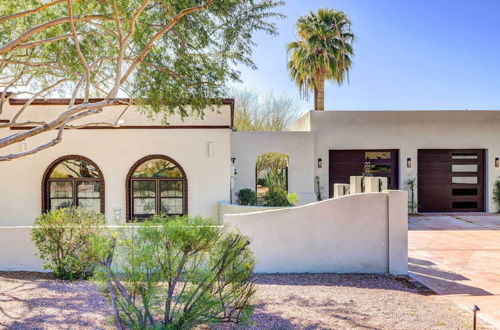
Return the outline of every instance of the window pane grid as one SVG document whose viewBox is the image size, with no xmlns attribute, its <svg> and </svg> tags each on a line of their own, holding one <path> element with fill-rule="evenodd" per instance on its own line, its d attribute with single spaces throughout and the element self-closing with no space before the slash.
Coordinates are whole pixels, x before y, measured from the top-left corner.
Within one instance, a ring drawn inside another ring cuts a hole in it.
<svg viewBox="0 0 500 330">
<path fill-rule="evenodd" d="M 62 162 L 55 166 L 46 182 L 46 190 L 47 202 L 45 211 L 53 210 L 76 206 L 84 208 L 98 213 L 103 212 L 102 205 L 102 197 L 101 192 L 103 181 L 96 167 L 85 161 L 70 159 Z"/>
<path fill-rule="evenodd" d="M 184 184 L 183 180 L 169 179 L 140 179 L 131 179 L 132 211 L 132 217 L 147 217 L 156 214 L 166 213 L 169 215 L 180 215 L 184 214 Z"/>
</svg>

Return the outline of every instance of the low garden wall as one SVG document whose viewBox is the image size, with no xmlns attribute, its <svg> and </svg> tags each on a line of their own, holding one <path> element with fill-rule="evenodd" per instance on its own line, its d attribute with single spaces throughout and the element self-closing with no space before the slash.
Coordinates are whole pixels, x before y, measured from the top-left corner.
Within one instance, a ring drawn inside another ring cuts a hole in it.
<svg viewBox="0 0 500 330">
<path fill-rule="evenodd" d="M 407 233 L 408 229 L 407 210 L 407 191 L 387 191 L 380 193 L 369 193 L 350 195 L 297 207 L 244 214 L 224 214 L 224 224 L 235 227 L 250 238 L 251 246 L 257 258 L 256 271 L 264 273 L 318 273 L 322 272 L 355 273 L 374 273 L 407 274 Z"/>
<path fill-rule="evenodd" d="M 275 207 L 257 206 L 239 205 L 226 202 L 219 202 L 219 222 L 222 223 L 223 221 L 223 216 L 227 214 L 244 214 L 254 212 L 259 212 L 263 211 L 272 210 L 282 209 L 285 207 Z"/>
<path fill-rule="evenodd" d="M 225 204 L 220 205 L 225 225 L 234 226 L 250 238 L 251 246 L 258 260 L 256 272 L 267 273 L 339 272 L 407 274 L 407 191 L 389 191 L 381 193 L 370 193 L 350 195 L 296 207 L 266 210 L 262 207 L 247 207 Z M 0 227 L 0 271 L 42 271 L 42 261 L 36 256 L 37 250 L 31 239 L 32 226 L 17 226 L 15 227 Z M 121 226 L 107 226 L 115 229 Z"/>
<path fill-rule="evenodd" d="M 31 234 L 32 226 L 17 226 L 13 227 L 0 227 L 0 271 L 43 271 L 42 262 L 36 255 L 37 249 L 31 239 Z"/>
</svg>

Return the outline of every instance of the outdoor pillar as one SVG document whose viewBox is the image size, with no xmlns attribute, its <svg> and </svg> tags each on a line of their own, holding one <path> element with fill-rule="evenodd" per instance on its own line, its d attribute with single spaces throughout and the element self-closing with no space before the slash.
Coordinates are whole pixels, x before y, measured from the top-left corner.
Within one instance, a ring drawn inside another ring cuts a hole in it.
<svg viewBox="0 0 500 330">
<path fill-rule="evenodd" d="M 387 190 L 383 192 L 388 193 L 388 256 L 389 266 L 388 273 L 394 275 L 408 275 L 408 192 L 399 190 Z"/>
</svg>

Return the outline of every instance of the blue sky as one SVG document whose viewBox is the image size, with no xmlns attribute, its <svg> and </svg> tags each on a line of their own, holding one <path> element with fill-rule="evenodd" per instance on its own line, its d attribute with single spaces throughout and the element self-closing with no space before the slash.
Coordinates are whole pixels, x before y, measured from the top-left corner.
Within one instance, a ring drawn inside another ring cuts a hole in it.
<svg viewBox="0 0 500 330">
<path fill-rule="evenodd" d="M 328 83 L 326 90 L 326 108 L 330 110 L 398 110 L 415 109 L 419 110 L 436 109 L 500 109 L 500 0 L 288 0 L 286 5 L 279 10 L 288 17 L 277 22 L 280 35 L 275 37 L 260 33 L 254 38 L 257 43 L 253 57 L 259 69 L 241 68 L 243 83 L 237 87 L 254 89 L 260 93 L 286 94 L 296 98 L 304 110 L 312 109 L 313 103 L 312 97 L 309 101 L 300 100 L 298 90 L 290 80 L 286 66 L 286 44 L 295 38 L 295 23 L 298 17 L 316 9 L 329 7 L 345 11 L 351 18 L 356 36 L 354 64 L 350 74 L 350 82 L 339 87 Z"/>
</svg>

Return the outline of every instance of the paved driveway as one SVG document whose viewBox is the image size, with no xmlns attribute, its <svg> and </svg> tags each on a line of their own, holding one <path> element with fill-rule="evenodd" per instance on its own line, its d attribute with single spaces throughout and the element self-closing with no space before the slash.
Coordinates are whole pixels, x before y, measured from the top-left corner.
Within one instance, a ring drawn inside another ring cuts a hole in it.
<svg viewBox="0 0 500 330">
<path fill-rule="evenodd" d="M 468 309 L 477 304 L 481 309 L 479 316 L 500 329 L 500 215 L 469 215 L 423 215 L 410 218 L 409 247 L 409 264 L 410 276 L 421 282 L 439 294 L 448 298 L 461 307 Z"/>
</svg>

